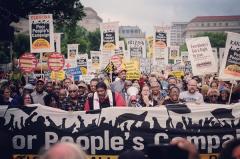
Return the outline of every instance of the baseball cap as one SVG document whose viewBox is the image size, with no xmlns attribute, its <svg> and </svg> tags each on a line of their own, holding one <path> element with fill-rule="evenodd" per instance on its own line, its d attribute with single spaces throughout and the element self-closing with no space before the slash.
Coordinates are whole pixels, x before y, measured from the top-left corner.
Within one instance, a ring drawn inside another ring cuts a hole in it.
<svg viewBox="0 0 240 159">
<path fill-rule="evenodd" d="M 82 87 L 87 88 L 87 85 L 86 84 L 82 82 L 83 83 L 80 83 L 79 82 L 78 87 Z"/>
<path fill-rule="evenodd" d="M 39 78 L 36 83 L 43 82 L 41 83 L 45 83 L 44 79 L 40 78 Z"/>
</svg>

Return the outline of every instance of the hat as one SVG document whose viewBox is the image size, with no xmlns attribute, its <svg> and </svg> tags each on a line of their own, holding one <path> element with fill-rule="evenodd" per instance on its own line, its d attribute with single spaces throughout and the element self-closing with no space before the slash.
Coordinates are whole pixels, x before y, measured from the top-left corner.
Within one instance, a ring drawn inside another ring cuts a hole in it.
<svg viewBox="0 0 240 159">
<path fill-rule="evenodd" d="M 26 89 L 33 90 L 33 85 L 31 84 L 27 84 L 22 88 Z"/>
<path fill-rule="evenodd" d="M 87 88 L 87 85 L 84 83 L 82 82 L 78 84 L 78 87 L 82 87 Z"/>
<path fill-rule="evenodd" d="M 44 79 L 40 78 L 39 78 L 36 83 L 40 82 L 45 83 Z"/>
</svg>

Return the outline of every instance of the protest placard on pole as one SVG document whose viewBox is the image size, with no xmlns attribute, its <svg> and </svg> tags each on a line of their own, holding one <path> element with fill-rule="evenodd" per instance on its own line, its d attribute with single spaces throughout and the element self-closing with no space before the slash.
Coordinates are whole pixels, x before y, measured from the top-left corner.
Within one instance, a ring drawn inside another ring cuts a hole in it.
<svg viewBox="0 0 240 159">
<path fill-rule="evenodd" d="M 143 57 L 146 58 L 146 43 L 144 38 L 131 38 L 127 39 L 127 46 L 130 56 L 130 58 L 139 58 Z"/>
<path fill-rule="evenodd" d="M 48 57 L 48 68 L 53 71 L 59 71 L 63 69 L 65 61 L 65 59 L 63 55 L 59 53 L 55 52 L 54 53 L 50 53 L 52 54 Z"/>
<path fill-rule="evenodd" d="M 109 22 L 107 23 L 102 23 L 100 24 L 101 38 L 101 43 L 100 50 L 108 50 L 115 51 L 113 50 L 117 49 L 118 44 L 119 40 L 119 25 L 118 23 L 120 22 Z"/>
<path fill-rule="evenodd" d="M 186 39 L 186 42 L 189 54 L 189 58 L 191 62 L 192 67 L 193 75 L 203 75 L 207 74 L 216 73 L 217 71 L 217 64 L 213 54 L 210 42 L 208 37 L 198 37 L 196 38 Z"/>
<path fill-rule="evenodd" d="M 139 61 L 135 60 L 130 60 L 132 61 L 126 61 L 125 64 L 125 69 L 127 70 L 126 79 L 128 80 L 132 80 L 136 79 L 139 80 L 140 78 L 141 73 L 139 67 Z"/>
<path fill-rule="evenodd" d="M 151 62 L 149 58 L 140 58 L 140 70 L 142 73 L 149 74 L 151 73 Z"/>
<path fill-rule="evenodd" d="M 240 78 L 240 34 L 236 33 L 228 32 L 225 48 L 225 50 L 223 58 L 221 65 L 219 78 L 224 79 L 239 80 Z"/>
<path fill-rule="evenodd" d="M 77 60 L 78 50 L 78 44 L 69 44 L 67 45 L 68 53 L 68 59 Z"/>
<path fill-rule="evenodd" d="M 169 49 L 170 50 L 169 53 L 169 59 L 171 59 L 175 60 L 179 58 L 179 48 L 181 47 L 177 46 L 170 46 Z"/>
<path fill-rule="evenodd" d="M 99 51 L 90 51 L 92 64 L 92 69 L 96 70 L 100 70 L 100 66 L 101 56 L 101 52 Z"/>
<path fill-rule="evenodd" d="M 88 54 L 80 54 L 79 56 L 78 54 L 77 60 L 77 64 L 80 68 L 83 75 L 86 75 L 87 74 L 88 64 L 87 66 L 88 62 L 87 64 L 88 58 Z"/>
<path fill-rule="evenodd" d="M 54 46 L 53 21 L 52 14 L 37 14 L 35 15 L 29 15 L 29 26 L 30 44 L 30 49 L 32 53 L 47 52 L 54 52 Z"/>
<path fill-rule="evenodd" d="M 19 66 L 21 70 L 25 73 L 30 73 L 34 71 L 36 67 L 38 62 L 35 56 L 31 53 L 24 53 L 24 54 L 20 56 L 19 61 Z"/>
</svg>

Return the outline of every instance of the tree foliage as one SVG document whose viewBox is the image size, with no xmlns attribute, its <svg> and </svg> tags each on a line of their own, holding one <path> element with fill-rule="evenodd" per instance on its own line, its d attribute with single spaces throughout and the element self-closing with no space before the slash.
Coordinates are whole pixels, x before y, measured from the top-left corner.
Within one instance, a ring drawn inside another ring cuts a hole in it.
<svg viewBox="0 0 240 159">
<path fill-rule="evenodd" d="M 212 47 L 221 48 L 221 47 L 225 47 L 226 40 L 227 36 L 226 33 L 222 32 L 214 32 L 216 33 L 212 32 L 205 32 L 203 33 L 197 34 L 196 37 L 208 36 Z"/>
<path fill-rule="evenodd" d="M 1 0 L 0 3 L 0 32 L 5 34 L 2 35 L 0 39 L 1 40 L 13 41 L 13 33 L 14 29 L 9 25 L 13 22 L 18 22 L 20 18 L 27 18 L 29 14 L 53 14 L 54 23 L 60 25 L 75 26 L 78 21 L 81 20 L 84 15 L 83 7 L 80 1 L 78 0 Z"/>
</svg>

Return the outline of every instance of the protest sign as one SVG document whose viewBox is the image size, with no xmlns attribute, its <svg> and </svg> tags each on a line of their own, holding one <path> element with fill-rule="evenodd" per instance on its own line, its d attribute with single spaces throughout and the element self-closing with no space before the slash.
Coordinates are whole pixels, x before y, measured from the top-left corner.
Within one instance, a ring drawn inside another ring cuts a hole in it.
<svg viewBox="0 0 240 159">
<path fill-rule="evenodd" d="M 65 79 L 65 74 L 64 70 L 59 70 L 61 71 L 52 71 L 50 75 L 51 80 L 52 80 L 55 81 L 53 80 L 57 81 L 61 81 Z"/>
<path fill-rule="evenodd" d="M 121 68 L 122 62 L 122 58 L 118 55 L 114 55 L 111 57 L 111 61 L 116 69 L 119 70 L 123 69 Z"/>
<path fill-rule="evenodd" d="M 127 39 L 127 46 L 130 56 L 130 58 L 139 58 L 143 57 L 146 58 L 146 43 L 144 38 L 131 38 Z"/>
<path fill-rule="evenodd" d="M 77 59 L 78 51 L 78 44 L 69 44 L 67 45 L 68 53 L 68 59 L 76 60 Z"/>
<path fill-rule="evenodd" d="M 154 48 L 159 48 L 163 49 L 169 46 L 170 44 L 170 27 L 168 26 L 155 26 L 154 29 L 155 29 L 154 36 Z"/>
<path fill-rule="evenodd" d="M 102 51 L 101 53 L 101 57 L 100 66 L 101 64 L 100 69 L 102 70 L 106 68 L 106 67 L 109 63 L 112 55 L 111 56 L 112 53 L 108 51 Z"/>
<path fill-rule="evenodd" d="M 21 70 L 25 73 L 30 73 L 34 71 L 36 67 L 38 62 L 36 58 L 33 54 L 29 53 L 24 53 L 24 54 L 20 56 L 19 61 L 19 66 Z"/>
<path fill-rule="evenodd" d="M 169 59 L 171 59 L 175 60 L 179 58 L 179 48 L 181 47 L 177 46 L 170 46 L 169 51 L 170 49 L 169 54 Z"/>
<path fill-rule="evenodd" d="M 223 79 L 226 78 L 236 80 L 240 80 L 240 34 L 236 33 L 228 32 L 225 50 L 222 62 L 221 64 L 220 73 L 219 77 Z"/>
<path fill-rule="evenodd" d="M 220 66 L 221 68 L 222 61 L 224 56 L 225 48 L 219 48 L 219 60 Z"/>
<path fill-rule="evenodd" d="M 65 69 L 64 70 L 67 76 L 74 76 L 72 77 L 82 75 L 82 73 L 79 66 L 76 66 L 78 67 Z"/>
<path fill-rule="evenodd" d="M 90 81 L 96 76 L 92 75 L 80 75 L 80 79 L 78 80 L 81 80 L 88 84 L 90 84 Z"/>
<path fill-rule="evenodd" d="M 92 64 L 92 69 L 96 70 L 100 70 L 101 55 L 101 52 L 99 51 L 90 51 Z"/>
<path fill-rule="evenodd" d="M 181 54 L 181 59 L 184 64 L 185 64 L 186 61 L 188 61 L 188 52 L 186 51 L 182 51 Z"/>
<path fill-rule="evenodd" d="M 217 64 L 213 54 L 210 42 L 208 37 L 198 37 L 196 38 L 186 39 L 186 42 L 189 54 L 189 58 L 191 62 L 192 67 L 193 75 L 203 75 L 207 74 L 216 73 L 218 68 L 217 69 Z"/>
<path fill-rule="evenodd" d="M 119 40 L 119 26 L 118 22 L 110 22 L 106 23 L 102 23 L 100 24 L 101 38 L 101 44 L 100 48 L 103 52 L 103 50 L 108 50 L 113 51 L 118 48 L 117 47 Z"/>
<path fill-rule="evenodd" d="M 87 73 L 88 66 L 87 63 L 88 58 L 88 54 L 80 54 L 79 56 L 78 54 L 77 60 L 77 64 L 80 68 L 83 75 L 86 75 Z"/>
<path fill-rule="evenodd" d="M 30 49 L 32 53 L 35 52 L 54 52 L 54 42 L 53 25 L 53 21 L 52 14 L 39 14 L 35 15 L 29 15 L 29 26 L 30 44 Z"/>
<path fill-rule="evenodd" d="M 230 105 L 209 104 L 193 105 L 187 105 L 181 104 L 179 105 L 170 105 L 157 107 L 135 108 L 130 107 L 122 108 L 115 107 L 103 109 L 93 114 L 83 111 L 69 112 L 49 107 L 38 105 L 33 105 L 26 107 L 9 108 L 4 106 L 0 107 L 0 114 L 3 123 L 0 130 L 1 135 L 0 137 L 1 141 L 5 141 L 6 149 L 2 153 L 13 153 L 15 158 L 28 158 L 38 154 L 40 149 L 49 149 L 50 146 L 60 141 L 70 141 L 78 144 L 90 155 L 95 158 L 105 158 L 114 159 L 121 153 L 129 149 L 140 150 L 145 151 L 148 144 L 166 144 L 176 137 L 183 137 L 194 144 L 203 158 L 215 159 L 217 154 L 221 151 L 223 146 L 229 141 L 240 137 L 239 121 L 240 115 L 240 104 Z"/>
<path fill-rule="evenodd" d="M 48 66 L 50 70 L 54 71 L 58 71 L 62 69 L 63 69 L 65 63 L 65 59 L 63 55 L 59 53 L 55 52 L 54 53 L 50 53 L 52 54 L 48 57 Z"/>
<path fill-rule="evenodd" d="M 151 60 L 147 58 L 140 58 L 140 70 L 142 73 L 149 74 L 151 73 Z"/>
<path fill-rule="evenodd" d="M 153 36 L 148 36 L 147 39 L 147 58 L 152 58 L 153 56 Z"/>
<path fill-rule="evenodd" d="M 54 33 L 54 44 L 55 52 L 57 52 L 61 53 L 61 34 L 63 33 Z"/>
<path fill-rule="evenodd" d="M 141 73 L 139 67 L 139 61 L 135 60 L 130 60 L 132 61 L 127 61 L 123 64 L 125 64 L 125 69 L 127 70 L 126 79 L 128 80 L 132 80 L 136 79 L 139 80 L 140 78 Z"/>
<path fill-rule="evenodd" d="M 65 59 L 65 62 L 64 69 L 72 68 L 77 67 L 77 60 L 69 59 Z"/>
<path fill-rule="evenodd" d="M 182 71 L 171 71 L 171 73 L 169 73 L 179 79 L 182 79 L 180 78 L 184 76 L 184 72 Z"/>
</svg>

